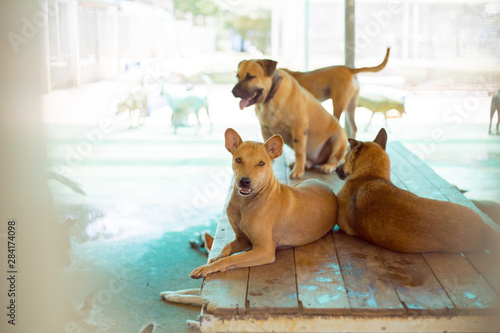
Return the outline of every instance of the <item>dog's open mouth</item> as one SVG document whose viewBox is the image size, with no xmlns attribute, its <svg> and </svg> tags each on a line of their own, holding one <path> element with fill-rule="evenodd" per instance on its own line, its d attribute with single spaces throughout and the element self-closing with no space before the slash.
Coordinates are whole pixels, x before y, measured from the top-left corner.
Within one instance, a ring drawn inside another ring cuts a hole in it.
<svg viewBox="0 0 500 333">
<path fill-rule="evenodd" d="M 259 90 L 255 91 L 253 95 L 246 99 L 242 98 L 241 99 L 239 103 L 240 110 L 243 110 L 244 108 L 252 105 L 255 104 L 262 94 L 263 89 L 257 89 Z"/>
<path fill-rule="evenodd" d="M 252 194 L 253 193 L 253 189 L 247 188 L 238 188 L 238 194 L 242 195 L 243 196 L 247 196 Z"/>
</svg>

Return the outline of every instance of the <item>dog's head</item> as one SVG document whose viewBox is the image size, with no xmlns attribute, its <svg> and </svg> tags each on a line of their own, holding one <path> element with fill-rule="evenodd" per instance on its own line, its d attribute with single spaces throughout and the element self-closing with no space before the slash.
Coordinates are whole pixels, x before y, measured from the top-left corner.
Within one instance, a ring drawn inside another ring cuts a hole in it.
<svg viewBox="0 0 500 333">
<path fill-rule="evenodd" d="M 235 179 L 235 183 L 238 189 L 238 193 L 242 196 L 250 196 L 260 190 L 273 177 L 272 164 L 272 160 L 282 155 L 283 141 L 281 135 L 275 135 L 270 138 L 264 143 L 249 141 L 243 142 L 240 136 L 235 130 L 228 128 L 225 133 L 225 145 L 227 150 L 232 154 L 233 158 L 232 166 Z"/>
<path fill-rule="evenodd" d="M 345 162 L 337 167 L 335 170 L 339 178 L 343 180 L 349 177 L 362 176 L 367 176 L 372 175 L 386 179 L 390 179 L 390 165 L 389 158 L 385 150 L 387 139 L 387 132 L 382 128 L 377 135 L 373 142 L 363 142 L 352 139 L 348 139 L 350 146 L 345 157 Z"/>
<path fill-rule="evenodd" d="M 264 102 L 271 90 L 273 83 L 273 77 L 276 70 L 277 63 L 276 61 L 264 59 L 265 60 L 245 60 L 239 63 L 237 75 L 238 82 L 232 90 L 234 97 L 241 98 L 239 105 L 241 110 L 254 104 Z"/>
</svg>

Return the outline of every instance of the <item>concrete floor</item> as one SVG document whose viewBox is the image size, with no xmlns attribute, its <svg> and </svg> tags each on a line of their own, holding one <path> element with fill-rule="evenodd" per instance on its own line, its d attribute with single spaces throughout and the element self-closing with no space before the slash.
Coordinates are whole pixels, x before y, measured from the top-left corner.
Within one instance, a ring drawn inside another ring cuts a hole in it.
<svg viewBox="0 0 500 333">
<path fill-rule="evenodd" d="M 158 295 L 160 291 L 199 287 L 201 282 L 187 276 L 193 268 L 205 263 L 206 257 L 190 248 L 188 242 L 195 232 L 207 230 L 214 233 L 218 217 L 224 203 L 231 176 L 229 153 L 224 149 L 223 134 L 227 127 L 233 127 L 246 139 L 261 140 L 258 122 L 251 108 L 240 112 L 237 100 L 231 96 L 231 85 L 214 85 L 210 92 L 211 117 L 215 127 L 210 134 L 206 117 L 201 120 L 204 124 L 197 135 L 195 127 L 181 128 L 176 136 L 170 124 L 168 108 L 155 109 L 142 127 L 128 129 L 128 118 L 114 117 L 113 102 L 137 84 L 137 74 L 128 73 L 113 81 L 101 82 L 76 89 L 54 91 L 43 100 L 50 168 L 58 170 L 81 185 L 86 195 L 81 195 L 54 181 L 49 182 L 61 221 L 69 217 L 76 219 L 75 226 L 70 231 L 72 264 L 63 270 L 61 282 L 76 307 L 92 293 L 96 300 L 88 322 L 96 324 L 99 332 L 136 332 L 152 321 L 156 327 L 154 332 L 189 332 L 184 323 L 186 319 L 196 319 L 200 309 L 196 307 L 175 305 L 163 302 Z M 389 140 L 400 140 L 451 183 L 468 190 L 468 196 L 474 199 L 500 201 L 500 136 L 487 135 L 490 97 L 473 93 L 424 94 L 407 96 L 407 114 L 403 118 L 388 120 Z M 367 133 L 363 129 L 370 115 L 367 110 L 358 109 L 356 118 L 360 129 L 358 139 L 371 141 L 385 121 L 377 115 Z M 325 107 L 332 109 L 327 101 Z"/>
</svg>

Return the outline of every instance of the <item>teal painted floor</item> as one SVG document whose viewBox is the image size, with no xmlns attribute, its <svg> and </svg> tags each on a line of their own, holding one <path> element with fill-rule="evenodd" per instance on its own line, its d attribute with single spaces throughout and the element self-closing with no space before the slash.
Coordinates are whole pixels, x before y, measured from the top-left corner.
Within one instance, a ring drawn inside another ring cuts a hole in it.
<svg viewBox="0 0 500 333">
<path fill-rule="evenodd" d="M 87 195 L 79 194 L 55 181 L 49 181 L 61 222 L 69 217 L 76 219 L 75 225 L 70 231 L 72 264 L 63 270 L 62 279 L 64 288 L 75 305 L 81 304 L 90 293 L 96 295 L 96 303 L 88 321 L 97 325 L 99 332 L 138 332 L 140 328 L 151 322 L 156 324 L 155 332 L 191 332 L 184 325 L 185 319 L 196 319 L 200 308 L 168 304 L 160 300 L 159 291 L 199 287 L 201 282 L 188 277 L 189 272 L 206 261 L 206 257 L 190 248 L 188 242 L 195 232 L 214 231 L 231 180 L 230 157 L 224 147 L 223 134 L 227 127 L 233 127 L 246 139 L 260 140 L 259 125 L 252 109 L 239 110 L 237 100 L 231 96 L 231 85 L 214 85 L 210 91 L 211 117 L 215 127 L 210 133 L 206 117 L 202 117 L 203 126 L 197 134 L 195 127 L 182 128 L 174 136 L 168 108 L 155 109 L 142 127 L 128 128 L 128 117 L 114 117 L 113 103 L 136 85 L 138 74 L 131 73 L 112 81 L 101 82 L 76 89 L 54 91 L 43 99 L 49 168 L 54 169 L 80 184 Z M 388 119 L 389 140 L 398 140 L 424 160 L 444 178 L 460 188 L 469 190 L 467 195 L 470 199 L 500 201 L 500 136 L 487 135 L 490 96 L 471 93 L 421 93 L 407 96 L 407 115 L 400 119 Z M 358 140 L 372 140 L 384 122 L 382 116 L 376 114 L 368 131 L 363 130 L 370 114 L 366 109 L 358 109 L 356 117 L 359 128 Z M 111 289 L 110 283 L 116 280 L 122 283 Z M 331 108 L 327 101 L 324 106 Z"/>
</svg>

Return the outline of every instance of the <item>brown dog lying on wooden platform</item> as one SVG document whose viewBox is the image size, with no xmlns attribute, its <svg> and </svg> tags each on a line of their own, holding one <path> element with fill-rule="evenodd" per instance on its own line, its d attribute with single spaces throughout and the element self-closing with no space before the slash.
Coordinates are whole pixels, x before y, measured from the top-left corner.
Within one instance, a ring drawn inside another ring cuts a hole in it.
<svg viewBox="0 0 500 333">
<path fill-rule="evenodd" d="M 232 90 L 234 97 L 241 98 L 240 109 L 256 104 L 255 111 L 260 123 L 264 140 L 268 140 L 272 135 L 277 134 L 281 135 L 287 145 L 294 149 L 296 159 L 290 178 L 295 179 L 302 179 L 306 168 L 310 169 L 319 164 L 323 173 L 331 173 L 343 159 L 347 144 L 347 137 L 338 120 L 326 111 L 318 100 L 302 87 L 289 75 L 281 69 L 276 70 L 277 62 L 270 60 L 245 60 L 240 63 L 238 69 L 238 82 Z"/>
<path fill-rule="evenodd" d="M 363 72 L 378 72 L 385 68 L 389 58 L 390 48 L 387 48 L 386 54 L 382 63 L 374 67 L 352 68 L 344 66 L 333 66 L 322 68 L 308 72 L 300 72 L 283 69 L 298 81 L 300 85 L 313 94 L 315 98 L 322 102 L 328 99 L 332 99 L 334 114 L 339 120 L 343 111 L 347 109 L 347 118 L 350 126 L 348 133 L 349 137 L 355 138 L 357 130 L 355 122 L 355 112 L 359 90 L 359 82 L 355 74 Z"/>
<path fill-rule="evenodd" d="M 314 179 L 308 179 L 295 186 L 290 186 L 280 183 L 273 174 L 272 161 L 282 154 L 283 140 L 280 135 L 274 135 L 264 143 L 249 141 L 243 142 L 237 132 L 232 129 L 227 129 L 225 135 L 225 146 L 234 158 L 232 164 L 235 180 L 234 187 L 226 210 L 228 219 L 235 234 L 235 240 L 225 245 L 221 252 L 206 265 L 197 268 L 189 275 L 193 278 L 202 278 L 212 273 L 225 271 L 231 269 L 261 265 L 274 262 L 276 248 L 305 245 L 319 239 L 334 227 L 337 214 L 337 202 L 335 194 L 326 184 Z M 247 251 L 233 256 L 231 254 Z"/>
<path fill-rule="evenodd" d="M 423 198 L 393 185 L 390 179 L 390 161 L 385 149 L 387 138 L 387 132 L 382 128 L 373 142 L 361 142 L 349 138 L 350 147 L 346 156 L 346 162 L 337 168 L 336 172 L 341 179 L 345 179 L 345 183 L 338 194 L 339 210 L 337 221 L 339 228 L 348 234 L 358 236 L 382 247 L 401 252 L 413 253 L 428 252 L 465 252 L 479 250 L 486 237 L 489 228 L 480 216 L 470 208 L 454 203 Z"/>
</svg>

